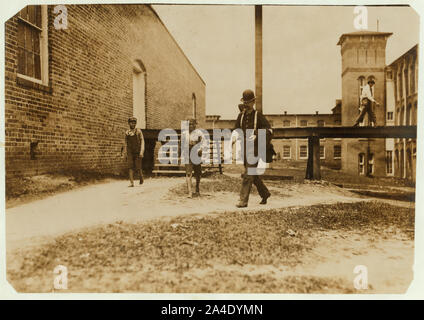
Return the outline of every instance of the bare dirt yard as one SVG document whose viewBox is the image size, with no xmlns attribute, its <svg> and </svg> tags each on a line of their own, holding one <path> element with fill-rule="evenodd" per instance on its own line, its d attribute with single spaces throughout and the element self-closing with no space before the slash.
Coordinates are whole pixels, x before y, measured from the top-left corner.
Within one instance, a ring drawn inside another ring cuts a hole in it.
<svg viewBox="0 0 424 320">
<path fill-rule="evenodd" d="M 215 175 L 202 180 L 200 197 L 188 200 L 183 178 L 148 178 L 143 185 L 127 189 L 127 181 L 111 180 L 58 194 L 39 200 L 13 206 L 6 211 L 7 272 L 9 282 L 18 292 L 53 292 L 54 267 L 61 264 L 68 269 L 68 292 L 168 292 L 315 293 L 405 293 L 413 278 L 412 268 L 414 253 L 414 203 L 410 201 L 384 200 L 354 193 L 328 182 L 280 181 L 267 181 L 273 195 L 265 206 L 259 204 L 260 198 L 255 191 L 251 196 L 248 209 L 235 209 L 241 177 L 235 172 L 231 175 Z M 352 282 L 356 275 L 353 271 L 358 264 L 368 268 L 368 290 L 356 290 Z"/>
</svg>

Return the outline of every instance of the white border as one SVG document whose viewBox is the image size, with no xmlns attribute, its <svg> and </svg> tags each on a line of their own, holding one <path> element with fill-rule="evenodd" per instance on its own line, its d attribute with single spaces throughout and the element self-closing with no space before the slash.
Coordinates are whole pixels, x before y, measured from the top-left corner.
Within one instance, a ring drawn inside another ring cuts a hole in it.
<svg viewBox="0 0 424 320">
<path fill-rule="evenodd" d="M 423 169 L 420 165 L 422 158 L 422 152 L 417 153 L 416 194 L 415 252 L 414 271 L 414 280 L 406 294 L 354 294 L 350 295 L 330 294 L 194 294 L 107 294 L 97 293 L 75 294 L 60 293 L 38 294 L 17 294 L 13 288 L 6 282 L 5 275 L 5 184 L 4 158 L 5 148 L 4 115 L 4 81 L 1 81 L 1 90 L 0 143 L 0 158 L 2 165 L 0 169 L 0 197 L 1 201 L 0 224 L 0 268 L 1 272 L 0 279 L 0 298 L 5 299 L 130 299 L 206 299 L 210 300 L 221 299 L 261 299 L 274 300 L 285 299 L 289 300 L 294 299 L 359 299 L 363 300 L 374 299 L 424 299 L 424 220 L 422 199 L 424 195 L 422 183 L 424 174 Z M 5 80 L 4 59 L 4 22 L 16 13 L 27 4 L 65 4 L 112 3 L 141 3 L 164 4 L 168 3 L 183 4 L 251 4 L 318 5 L 397 5 L 402 4 L 409 5 L 424 17 L 424 2 L 400 0 L 364 0 L 360 1 L 344 0 L 303 0 L 269 1 L 204 1 L 200 0 L 194 1 L 187 1 L 173 0 L 172 2 L 164 0 L 154 1 L 136 1 L 132 0 L 118 1 L 61 0 L 61 2 L 51 1 L 18 0 L 11 2 L 2 2 L 0 15 L 2 19 L 0 35 L 2 44 L 1 49 L 2 68 L 0 68 L 0 78 Z M 423 150 L 423 133 L 420 129 L 424 120 L 424 114 L 420 107 L 418 111 L 417 149 Z M 424 101 L 422 79 L 424 79 L 424 68 L 422 65 L 419 69 L 418 86 L 418 102 Z M 424 43 L 423 24 L 421 19 L 420 30 L 420 49 Z M 423 50 L 419 49 L 419 60 L 423 61 Z"/>
</svg>

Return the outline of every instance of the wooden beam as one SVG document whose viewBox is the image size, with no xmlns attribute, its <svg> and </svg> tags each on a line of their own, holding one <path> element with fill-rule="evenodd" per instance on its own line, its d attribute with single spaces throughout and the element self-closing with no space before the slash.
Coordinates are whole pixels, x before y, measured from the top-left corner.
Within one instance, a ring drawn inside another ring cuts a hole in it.
<svg viewBox="0 0 424 320">
<path fill-rule="evenodd" d="M 311 127 L 281 128 L 273 128 L 273 139 L 282 139 L 305 138 L 316 135 L 320 138 L 409 138 L 416 139 L 417 135 L 417 126 L 383 126 L 381 127 Z M 142 129 L 143 134 L 146 139 L 157 139 L 160 129 Z M 208 129 L 211 139 L 213 136 L 213 129 Z M 181 130 L 174 130 L 179 134 Z"/>
</svg>

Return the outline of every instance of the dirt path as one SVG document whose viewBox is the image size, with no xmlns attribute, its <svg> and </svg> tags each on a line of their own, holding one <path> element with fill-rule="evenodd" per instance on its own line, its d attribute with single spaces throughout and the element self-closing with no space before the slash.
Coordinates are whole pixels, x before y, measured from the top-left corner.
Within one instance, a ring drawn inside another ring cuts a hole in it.
<svg viewBox="0 0 424 320">
<path fill-rule="evenodd" d="M 8 250 L 38 243 L 68 232 L 107 223 L 112 223 L 118 221 L 135 222 L 164 217 L 169 217 L 185 214 L 205 214 L 213 212 L 234 211 L 239 195 L 232 193 L 204 194 L 199 198 L 190 199 L 173 197 L 168 190 L 180 183 L 184 183 L 184 178 L 157 178 L 146 180 L 145 184 L 134 188 L 127 188 L 128 181 L 112 181 L 62 193 L 43 199 L 11 208 L 6 210 L 6 241 Z M 366 200 L 355 196 L 336 187 L 310 184 L 291 185 L 284 189 L 271 187 L 271 191 L 279 191 L 280 195 L 275 195 L 270 198 L 266 206 L 259 205 L 260 199 L 258 195 L 251 195 L 248 208 L 239 210 L 257 210 L 296 206 L 306 206 L 316 204 L 359 201 Z"/>
</svg>

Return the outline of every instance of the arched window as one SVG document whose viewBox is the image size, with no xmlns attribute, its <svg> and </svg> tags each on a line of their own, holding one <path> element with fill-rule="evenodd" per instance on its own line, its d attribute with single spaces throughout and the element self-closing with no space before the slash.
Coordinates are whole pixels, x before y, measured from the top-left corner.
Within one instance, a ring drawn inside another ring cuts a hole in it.
<svg viewBox="0 0 424 320">
<path fill-rule="evenodd" d="M 411 121 L 412 117 L 411 113 L 412 107 L 410 103 L 407 107 L 406 112 L 406 119 L 405 124 L 407 125 L 411 125 Z"/>
<path fill-rule="evenodd" d="M 146 128 L 146 70 L 141 60 L 135 60 L 133 63 L 133 116 L 137 118 L 137 127 L 144 129 Z"/>
<path fill-rule="evenodd" d="M 405 125 L 404 118 L 405 120 L 405 108 L 403 105 L 401 108 L 399 121 L 401 122 L 398 124 L 402 126 Z"/>
<path fill-rule="evenodd" d="M 192 95 L 192 106 L 193 114 L 193 118 L 198 119 L 196 118 L 197 110 L 197 105 L 196 96 L 194 92 Z"/>
<path fill-rule="evenodd" d="M 365 173 L 365 154 L 363 153 L 359 153 L 358 156 L 358 174 L 360 175 L 364 175 Z"/>
</svg>

